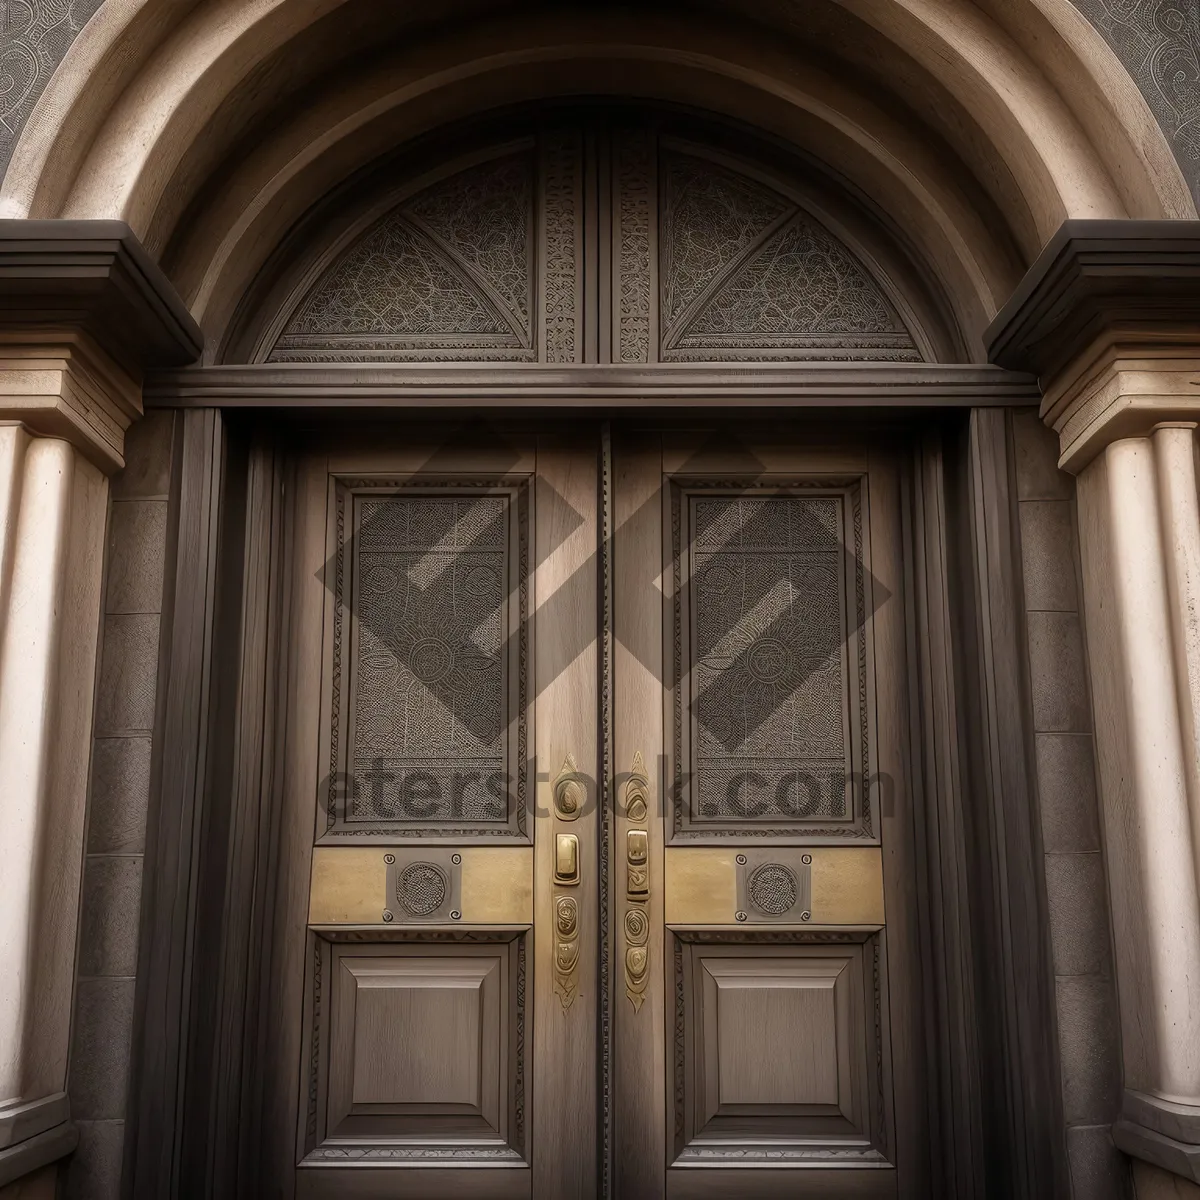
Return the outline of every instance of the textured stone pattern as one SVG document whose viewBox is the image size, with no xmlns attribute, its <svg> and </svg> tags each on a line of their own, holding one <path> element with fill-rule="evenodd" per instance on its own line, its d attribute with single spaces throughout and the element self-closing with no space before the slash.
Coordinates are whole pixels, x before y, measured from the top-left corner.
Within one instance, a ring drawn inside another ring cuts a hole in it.
<svg viewBox="0 0 1200 1200">
<path fill-rule="evenodd" d="M 1076 5 L 1094 24 L 1133 77 L 1165 133 L 1196 198 L 1200 205 L 1200 5 L 1194 0 L 1075 0 Z"/>
<path fill-rule="evenodd" d="M 1200 204 L 1200 6 L 1192 0 L 1073 0 L 1078 8 L 1097 27 L 1142 91 L 1171 144 Z M 0 6 L 0 177 L 7 166 L 20 131 L 51 76 L 83 26 L 104 0 L 8 0 Z"/>
<path fill-rule="evenodd" d="M 65 1200 L 116 1200 L 119 1194 L 137 963 L 140 901 L 149 791 L 164 564 L 166 555 L 170 452 L 173 415 L 154 411 L 133 426 L 126 439 L 126 469 L 114 477 L 108 528 L 102 654 L 98 683 L 69 1085 L 72 1113 L 80 1128 L 80 1145 L 67 1164 Z"/>
<path fill-rule="evenodd" d="M 807 358 L 917 360 L 921 357 L 897 311 L 870 274 L 845 247 L 793 203 L 764 184 L 707 159 L 665 148 L 659 164 L 662 359 L 668 361 L 803 359 Z"/>
<path fill-rule="evenodd" d="M 581 190 L 581 131 L 564 128 L 542 135 L 539 155 L 521 150 L 452 174 L 401 203 L 348 247 L 340 248 L 296 307 L 268 357 L 271 362 L 460 361 L 578 361 L 583 311 L 580 265 L 585 219 Z M 619 134 L 613 210 L 617 281 L 612 299 L 617 361 L 650 361 L 652 328 L 662 330 L 656 357 L 670 361 L 848 359 L 919 360 L 921 356 L 898 311 L 877 281 L 855 255 L 789 198 L 721 162 L 657 145 L 652 130 Z M 541 310 L 541 345 L 532 314 Z"/>
<path fill-rule="evenodd" d="M 524 151 L 470 167 L 419 192 L 379 221 L 328 267 L 295 312 L 270 355 L 271 362 L 369 361 L 375 359 L 457 360 L 530 359 L 536 356 L 532 328 L 534 158 Z"/>
<path fill-rule="evenodd" d="M 1057 469 L 1057 438 L 1031 410 L 1014 418 L 1019 518 L 1037 775 L 1055 982 L 1061 1077 L 1073 1200 L 1131 1200 L 1128 1166 L 1112 1144 L 1109 1128 L 1119 1109 L 1121 1084 L 1115 986 L 1094 767 L 1094 751 L 1077 579 L 1073 479 Z"/>
<path fill-rule="evenodd" d="M 5 0 L 0 5 L 0 177 L 4 173 L 21 130 L 48 81 L 83 26 L 100 6 L 103 0 Z"/>
</svg>

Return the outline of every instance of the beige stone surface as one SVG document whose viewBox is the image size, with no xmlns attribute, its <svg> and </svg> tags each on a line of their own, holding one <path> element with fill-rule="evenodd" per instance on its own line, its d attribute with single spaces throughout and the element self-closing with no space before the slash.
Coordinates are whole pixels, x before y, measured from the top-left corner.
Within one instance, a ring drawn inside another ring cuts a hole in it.
<svg viewBox="0 0 1200 1200">
<path fill-rule="evenodd" d="M 0 845 L 0 1135 L 11 1146 L 64 1121 L 70 1036 L 108 495 L 107 471 L 120 464 L 125 427 L 141 407 L 136 385 L 91 344 L 62 336 L 34 341 L 0 340 L 0 815 L 6 834 Z M 30 1177 L 5 1196 L 53 1196 L 54 1169 Z"/>
<path fill-rule="evenodd" d="M 1135 1162 L 1133 1172 L 1137 1200 L 1200 1200 L 1200 1186 L 1147 1163 Z"/>
</svg>

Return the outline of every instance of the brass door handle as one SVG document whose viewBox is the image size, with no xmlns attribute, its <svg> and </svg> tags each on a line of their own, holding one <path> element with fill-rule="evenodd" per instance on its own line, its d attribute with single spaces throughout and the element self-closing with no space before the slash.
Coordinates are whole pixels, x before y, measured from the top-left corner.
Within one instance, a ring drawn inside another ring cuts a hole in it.
<svg viewBox="0 0 1200 1200">
<path fill-rule="evenodd" d="M 578 901 L 574 895 L 559 893 L 555 898 L 555 919 L 554 968 L 555 988 L 564 1010 L 569 1009 L 577 993 L 578 941 Z M 555 854 L 553 880 L 555 887 L 576 887 L 580 882 L 579 846 L 577 834 L 555 834 Z"/>
<path fill-rule="evenodd" d="M 556 837 L 554 877 L 555 884 L 559 886 L 574 886 L 579 884 L 580 880 L 578 845 L 578 835 L 558 833 Z"/>
</svg>

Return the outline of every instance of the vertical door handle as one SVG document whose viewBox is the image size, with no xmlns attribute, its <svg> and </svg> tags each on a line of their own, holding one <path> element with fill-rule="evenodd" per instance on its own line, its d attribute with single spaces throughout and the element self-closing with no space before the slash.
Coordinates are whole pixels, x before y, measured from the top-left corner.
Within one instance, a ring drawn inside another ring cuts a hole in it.
<svg viewBox="0 0 1200 1200">
<path fill-rule="evenodd" d="M 574 834 L 558 833 L 556 837 L 554 877 L 555 884 L 559 886 L 574 886 L 580 883 L 578 844 L 578 837 Z"/>
</svg>

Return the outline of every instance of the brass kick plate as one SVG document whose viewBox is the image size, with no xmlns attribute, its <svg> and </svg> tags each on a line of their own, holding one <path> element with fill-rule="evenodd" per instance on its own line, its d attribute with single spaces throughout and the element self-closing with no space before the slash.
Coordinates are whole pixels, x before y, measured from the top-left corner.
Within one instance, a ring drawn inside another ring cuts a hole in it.
<svg viewBox="0 0 1200 1200">
<path fill-rule="evenodd" d="M 752 851 L 704 847 L 668 847 L 665 852 L 665 918 L 668 925 L 753 925 L 768 920 L 790 924 L 880 926 L 885 923 L 881 849 L 877 847 L 838 847 L 804 847 L 756 848 Z M 739 909 L 739 875 L 762 866 L 782 868 L 780 873 L 808 883 L 808 909 L 799 904 L 785 916 L 757 914 L 749 904 Z M 752 852 L 754 861 L 739 863 L 738 858 L 749 859 Z"/>
<path fill-rule="evenodd" d="M 420 858 L 420 850 L 374 845 L 367 847 L 315 847 L 313 851 L 309 921 L 312 925 L 382 925 L 387 890 L 388 855 Z M 453 921 L 457 924 L 529 925 L 533 920 L 533 847 L 474 847 L 453 847 L 453 853 L 461 857 L 459 881 L 459 917 Z M 403 914 L 393 907 L 398 922 L 403 921 Z"/>
</svg>

